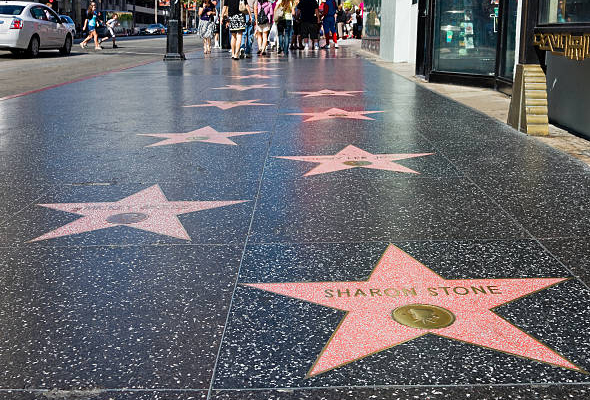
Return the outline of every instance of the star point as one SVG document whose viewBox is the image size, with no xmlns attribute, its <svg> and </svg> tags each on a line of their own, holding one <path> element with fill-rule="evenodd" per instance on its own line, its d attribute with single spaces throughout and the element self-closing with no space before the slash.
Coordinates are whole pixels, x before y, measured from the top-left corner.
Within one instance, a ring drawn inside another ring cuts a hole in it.
<svg viewBox="0 0 590 400">
<path fill-rule="evenodd" d="M 251 283 L 243 285 L 347 312 L 308 372 L 309 377 L 323 373 L 428 334 L 432 334 L 515 356 L 585 373 L 582 369 L 508 321 L 495 314 L 492 309 L 558 284 L 570 278 L 445 279 L 394 245 L 390 245 L 366 281 L 331 282 Z"/>
<path fill-rule="evenodd" d="M 306 91 L 296 92 L 290 92 L 296 94 L 301 94 L 303 98 L 312 97 L 337 96 L 354 97 L 358 93 L 364 93 L 364 91 L 336 91 L 328 89 L 323 89 L 319 91 L 304 92 Z"/>
<path fill-rule="evenodd" d="M 223 87 L 215 88 L 212 89 L 217 90 L 228 90 L 245 91 L 255 89 L 276 89 L 279 87 L 273 86 L 269 86 L 266 84 L 241 85 L 238 85 L 231 84 Z"/>
<path fill-rule="evenodd" d="M 383 113 L 385 111 L 349 111 L 338 108 L 332 108 L 322 112 L 298 113 L 289 113 L 285 115 L 296 115 L 305 116 L 309 117 L 302 122 L 310 122 L 317 121 L 334 119 L 338 118 L 347 119 L 370 120 L 374 120 L 375 119 L 366 116 L 365 114 Z"/>
<path fill-rule="evenodd" d="M 403 173 L 419 174 L 420 173 L 393 161 L 428 156 L 435 153 L 384 154 L 372 154 L 352 145 L 349 145 L 334 155 L 314 156 L 274 156 L 277 158 L 316 163 L 321 164 L 304 174 L 304 177 L 356 168 L 361 168 L 385 170 Z"/>
<path fill-rule="evenodd" d="M 262 133 L 264 131 L 244 132 L 219 132 L 207 125 L 206 127 L 184 133 L 165 133 L 143 134 L 137 134 L 140 136 L 149 136 L 164 139 L 160 141 L 146 146 L 147 147 L 154 147 L 184 143 L 195 142 L 201 142 L 228 145 L 236 145 L 238 144 L 228 138 L 232 137 Z"/>
<path fill-rule="evenodd" d="M 207 104 L 187 105 L 182 107 L 187 108 L 210 107 L 216 107 L 224 111 L 230 109 L 237 107 L 246 106 L 272 106 L 275 104 L 261 103 L 257 103 L 261 99 L 255 99 L 251 100 L 226 101 L 207 101 Z"/>
<path fill-rule="evenodd" d="M 83 217 L 31 240 L 27 242 L 34 242 L 98 230 L 116 226 L 124 226 L 185 240 L 192 240 L 177 216 L 183 214 L 247 202 L 248 200 L 226 201 L 169 201 L 157 184 L 115 202 L 71 203 L 37 204 L 44 207 L 75 214 Z"/>
<path fill-rule="evenodd" d="M 254 74 L 250 74 L 252 75 L 237 76 L 233 76 L 230 78 L 235 79 L 241 80 L 244 79 L 270 79 L 274 77 L 276 77 L 279 75 L 272 75 Z"/>
</svg>

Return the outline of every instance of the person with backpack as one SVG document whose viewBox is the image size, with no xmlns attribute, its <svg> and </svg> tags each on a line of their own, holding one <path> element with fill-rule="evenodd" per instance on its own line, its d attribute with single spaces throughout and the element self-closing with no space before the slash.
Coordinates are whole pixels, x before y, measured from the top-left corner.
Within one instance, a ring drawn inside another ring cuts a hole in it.
<svg viewBox="0 0 590 400">
<path fill-rule="evenodd" d="M 322 48 L 325 49 L 330 49 L 330 38 L 332 38 L 334 42 L 334 47 L 338 48 L 337 40 L 336 21 L 336 14 L 338 10 L 338 5 L 336 4 L 336 0 L 327 0 L 323 5 L 323 27 L 326 43 Z"/>
<path fill-rule="evenodd" d="M 246 21 L 246 27 L 243 36 L 240 51 L 240 58 L 251 58 L 253 40 L 254 36 L 255 22 L 253 13 L 248 13 L 250 14 L 245 15 Z M 250 8 L 251 12 L 254 12 L 257 0 L 245 0 Z"/>
<path fill-rule="evenodd" d="M 257 54 L 266 55 L 266 48 L 268 43 L 268 39 L 270 31 L 272 25 L 273 11 L 273 5 L 270 1 L 266 0 L 260 0 L 256 3 L 254 12 L 256 23 L 256 30 L 258 45 L 258 49 Z"/>
</svg>

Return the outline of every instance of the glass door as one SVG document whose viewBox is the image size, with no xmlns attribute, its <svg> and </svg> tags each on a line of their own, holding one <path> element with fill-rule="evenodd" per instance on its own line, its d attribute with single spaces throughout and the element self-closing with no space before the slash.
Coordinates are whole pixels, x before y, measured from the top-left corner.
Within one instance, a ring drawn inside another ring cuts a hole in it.
<svg viewBox="0 0 590 400">
<path fill-rule="evenodd" d="M 516 30 L 518 6 L 518 0 L 503 0 L 501 6 L 501 26 L 502 38 L 498 50 L 498 64 L 497 77 L 502 78 L 509 81 L 513 80 L 514 67 L 515 63 Z"/>
<path fill-rule="evenodd" d="M 499 0 L 438 0 L 435 9 L 433 65 L 433 70 L 441 72 L 449 72 L 489 76 L 494 76 L 496 72 L 496 57 L 498 40 L 499 16 Z"/>
</svg>

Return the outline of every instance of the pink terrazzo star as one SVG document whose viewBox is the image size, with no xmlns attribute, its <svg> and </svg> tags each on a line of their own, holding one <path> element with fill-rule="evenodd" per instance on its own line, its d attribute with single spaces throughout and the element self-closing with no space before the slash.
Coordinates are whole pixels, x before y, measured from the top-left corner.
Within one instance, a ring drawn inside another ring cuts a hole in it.
<svg viewBox="0 0 590 400">
<path fill-rule="evenodd" d="M 290 93 L 305 95 L 302 97 L 315 97 L 332 96 L 336 96 L 353 97 L 357 93 L 364 93 L 364 91 L 336 91 L 328 89 L 324 89 L 319 91 L 305 92 L 292 92 Z"/>
<path fill-rule="evenodd" d="M 263 67 L 256 67 L 254 68 L 249 68 L 246 70 L 253 71 L 276 71 L 281 69 L 278 67 L 269 67 L 271 68 Z"/>
<path fill-rule="evenodd" d="M 249 200 L 229 201 L 168 201 L 158 185 L 155 185 L 115 202 L 37 204 L 41 206 L 80 215 L 83 217 L 45 234 L 29 241 L 33 242 L 108 228 L 121 225 L 186 240 L 192 240 L 177 217 L 177 215 L 242 203 Z"/>
<path fill-rule="evenodd" d="M 332 108 L 322 112 L 300 113 L 290 113 L 286 115 L 294 115 L 309 116 L 310 118 L 304 120 L 304 122 L 308 122 L 326 120 L 340 118 L 347 119 L 370 120 L 375 120 L 372 118 L 365 116 L 365 114 L 381 113 L 385 111 L 347 111 L 342 109 L 336 108 Z"/>
<path fill-rule="evenodd" d="M 256 134 L 261 133 L 264 131 L 246 132 L 219 132 L 209 126 L 186 133 L 167 133 L 145 134 L 137 134 L 141 136 L 149 136 L 166 139 L 147 146 L 146 147 L 162 146 L 183 143 L 193 142 L 197 141 L 198 142 L 213 143 L 227 145 L 238 145 L 228 138 L 230 137 Z"/>
<path fill-rule="evenodd" d="M 243 91 L 255 89 L 275 89 L 279 87 L 273 86 L 269 86 L 266 84 L 243 85 L 235 85 L 231 84 L 233 85 L 227 85 L 224 87 L 217 88 L 213 88 L 213 89 L 218 90 L 232 90 Z"/>
<path fill-rule="evenodd" d="M 326 156 L 275 156 L 275 158 L 279 158 L 300 161 L 311 162 L 320 164 L 305 174 L 303 176 L 309 176 L 356 168 L 361 168 L 376 169 L 407 173 L 420 174 L 418 172 L 394 162 L 400 160 L 431 155 L 435 153 L 384 154 L 372 154 L 352 145 L 349 145 L 334 155 Z"/>
<path fill-rule="evenodd" d="M 240 79 L 238 80 L 245 79 L 270 79 L 274 77 L 276 77 L 279 75 L 269 75 L 255 74 L 251 74 L 253 75 L 234 76 L 230 77 L 233 79 Z"/>
<path fill-rule="evenodd" d="M 275 283 L 244 284 L 252 287 L 347 312 L 343 319 L 309 371 L 307 376 L 314 376 L 425 335 L 431 334 L 581 372 L 580 368 L 506 320 L 493 312 L 494 308 L 562 282 L 568 278 L 478 279 L 446 280 L 395 246 L 390 245 L 373 271 L 367 281 L 335 282 Z M 446 312 L 433 311 L 439 308 Z M 400 317 L 406 315 L 402 323 Z"/>
<path fill-rule="evenodd" d="M 261 99 L 255 99 L 253 100 L 227 101 L 207 101 L 207 104 L 190 105 L 182 106 L 186 108 L 209 107 L 216 107 L 222 110 L 226 110 L 231 109 L 236 107 L 247 106 L 271 106 L 275 104 L 260 103 L 256 103 Z"/>
</svg>

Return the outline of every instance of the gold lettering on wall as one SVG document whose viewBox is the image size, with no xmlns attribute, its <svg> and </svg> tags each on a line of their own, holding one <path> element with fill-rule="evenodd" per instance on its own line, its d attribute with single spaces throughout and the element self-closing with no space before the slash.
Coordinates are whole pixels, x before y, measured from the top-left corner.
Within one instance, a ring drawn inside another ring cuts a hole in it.
<svg viewBox="0 0 590 400">
<path fill-rule="evenodd" d="M 541 50 L 550 51 L 554 54 L 563 56 L 573 60 L 582 60 L 590 58 L 590 32 L 582 35 L 573 35 L 570 33 L 535 33 L 533 43 L 536 46 Z"/>
</svg>

